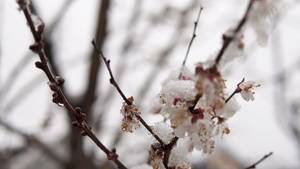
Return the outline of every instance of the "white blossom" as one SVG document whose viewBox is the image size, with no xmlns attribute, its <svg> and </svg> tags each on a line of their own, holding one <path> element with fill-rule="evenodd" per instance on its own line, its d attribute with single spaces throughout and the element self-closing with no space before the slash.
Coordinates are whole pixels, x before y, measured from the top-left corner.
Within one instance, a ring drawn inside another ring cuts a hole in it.
<svg viewBox="0 0 300 169">
<path fill-rule="evenodd" d="M 122 107 L 120 111 L 123 116 L 122 124 L 121 127 L 123 131 L 132 133 L 135 129 L 140 128 L 140 126 L 139 121 L 135 115 L 138 114 L 140 114 L 141 113 L 137 111 L 139 110 L 132 104 L 133 105 L 128 105 L 128 104 L 124 102 Z M 129 101 L 133 102 L 133 97 L 132 97 L 128 99 L 131 100 Z"/>
<path fill-rule="evenodd" d="M 252 100 L 252 101 L 254 100 L 254 96 L 255 92 L 253 92 L 254 87 L 258 87 L 261 85 L 255 85 L 255 82 L 253 81 L 248 81 L 246 82 L 242 82 L 238 84 L 238 90 L 241 94 L 242 98 L 247 101 Z"/>
</svg>

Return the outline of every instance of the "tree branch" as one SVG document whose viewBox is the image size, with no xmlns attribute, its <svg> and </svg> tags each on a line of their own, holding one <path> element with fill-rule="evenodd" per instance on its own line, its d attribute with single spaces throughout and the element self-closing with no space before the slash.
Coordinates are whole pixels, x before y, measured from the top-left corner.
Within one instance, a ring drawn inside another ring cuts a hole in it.
<svg viewBox="0 0 300 169">
<path fill-rule="evenodd" d="M 66 108 L 73 116 L 77 120 L 71 124 L 81 130 L 81 135 L 84 136 L 86 135 L 91 138 L 94 142 L 103 152 L 107 154 L 108 160 L 112 160 L 118 167 L 122 169 L 127 169 L 118 159 L 118 155 L 114 152 L 116 151 L 111 151 L 103 145 L 100 141 L 91 130 L 91 128 L 86 122 L 86 115 L 82 113 L 79 107 L 74 108 L 69 102 L 64 93 L 62 89 L 63 83 L 64 83 L 64 79 L 60 77 L 55 77 L 53 73 L 52 73 L 48 64 L 48 60 L 44 51 L 43 46 L 42 38 L 42 34 L 44 30 L 44 23 L 38 26 L 38 30 L 35 29 L 35 26 L 28 9 L 28 5 L 26 0 L 18 0 L 17 3 L 19 4 L 20 10 L 22 10 L 24 14 L 29 26 L 35 41 L 35 44 L 30 46 L 31 50 L 39 55 L 40 61 L 36 62 L 36 67 L 43 70 L 49 80 L 49 85 L 50 89 L 54 92 L 53 97 L 53 102 L 66 107 Z"/>
<path fill-rule="evenodd" d="M 110 60 L 107 60 L 107 59 L 103 54 L 99 47 L 97 46 L 95 41 L 93 39 L 92 43 L 96 50 L 98 51 L 102 58 L 105 63 L 105 64 L 110 75 L 110 83 L 116 88 L 118 92 L 121 96 L 124 101 L 125 101 L 127 105 L 133 105 L 133 103 L 127 99 L 127 98 L 115 80 L 110 67 Z M 158 135 L 154 133 L 150 126 L 146 123 L 140 115 L 136 113 L 132 114 L 138 118 L 138 119 L 147 130 L 151 133 L 153 137 L 155 137 L 157 141 L 161 144 L 162 147 L 165 147 L 165 143 L 162 141 Z"/>
<path fill-rule="evenodd" d="M 196 22 L 194 22 L 194 28 L 193 32 L 192 37 L 189 44 L 185 57 L 184 62 L 183 60 L 182 66 L 178 80 L 179 79 L 181 79 L 183 70 L 185 66 L 186 61 L 191 47 L 194 40 L 196 36 L 196 29 L 198 25 L 199 20 L 201 12 L 202 12 L 203 8 L 204 7 L 200 6 L 200 10 L 199 10 Z"/>
<path fill-rule="evenodd" d="M 65 164 L 66 162 L 61 159 L 63 158 L 60 157 L 51 150 L 51 148 L 50 148 L 33 135 L 29 135 L 21 131 L 6 123 L 1 120 L 0 121 L 0 125 L 4 127 L 8 130 L 21 136 L 25 139 L 27 144 L 26 146 L 28 147 L 28 145 L 36 145 L 41 148 L 42 151 L 46 154 L 52 159 L 60 164 Z"/>
<path fill-rule="evenodd" d="M 239 93 L 238 90 L 238 86 L 233 93 L 225 100 L 225 104 L 226 103 L 237 93 Z M 244 77 L 240 83 L 244 82 L 245 78 Z"/>
<path fill-rule="evenodd" d="M 252 165 L 244 169 L 255 169 L 256 168 L 256 164 L 257 165 L 273 154 L 273 152 L 270 152 L 270 153 L 266 155 L 258 161 Z"/>
<path fill-rule="evenodd" d="M 249 0 L 249 3 L 246 11 L 242 19 L 239 23 L 235 30 L 234 31 L 232 36 L 224 38 L 223 45 L 217 56 L 215 60 L 215 64 L 213 65 L 211 69 L 213 70 L 216 69 L 217 66 L 223 55 L 225 51 L 229 45 L 235 38 L 236 36 L 239 32 L 245 23 L 246 23 L 250 10 L 251 9 L 253 4 L 255 0 Z"/>
</svg>

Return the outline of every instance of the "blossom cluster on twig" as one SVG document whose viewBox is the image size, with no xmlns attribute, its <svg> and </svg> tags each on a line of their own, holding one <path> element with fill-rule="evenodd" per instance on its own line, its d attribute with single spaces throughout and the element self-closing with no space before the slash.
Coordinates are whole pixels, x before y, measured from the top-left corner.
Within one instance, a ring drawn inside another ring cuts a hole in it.
<svg viewBox="0 0 300 169">
<path fill-rule="evenodd" d="M 115 80 L 110 67 L 110 61 L 103 54 L 101 50 L 93 40 L 92 43 L 101 56 L 107 68 L 110 75 L 110 82 L 116 89 L 124 100 L 121 110 L 123 118 L 121 127 L 123 131 L 132 133 L 136 129 L 144 126 L 152 135 L 155 138 L 150 148 L 150 153 L 152 164 L 154 169 L 188 169 L 193 167 L 186 156 L 194 150 L 202 151 L 203 154 L 212 154 L 215 148 L 215 137 L 231 133 L 226 120 L 230 119 L 238 111 L 239 107 L 235 100 L 231 98 L 239 92 L 245 101 L 254 100 L 254 87 L 260 87 L 253 81 L 244 81 L 244 79 L 238 84 L 236 89 L 228 98 L 226 89 L 225 80 L 220 72 L 223 67 L 235 58 L 243 55 L 244 44 L 243 39 L 245 30 L 249 24 L 253 26 L 257 35 L 258 42 L 265 46 L 268 37 L 267 33 L 265 20 L 273 13 L 275 8 L 271 1 L 265 0 L 250 0 L 243 18 L 240 21 L 237 26 L 231 27 L 222 37 L 223 41 L 223 45 L 214 59 L 204 63 L 198 63 L 194 71 L 190 71 L 185 65 L 190 47 L 196 35 L 195 33 L 202 7 L 201 7 L 194 29 L 192 38 L 178 78 L 170 78 L 164 83 L 157 99 L 154 104 L 153 113 L 160 114 L 165 117 L 164 121 L 158 122 L 153 126 L 149 126 L 143 118 L 141 113 L 135 105 L 133 97 L 126 97 Z M 36 62 L 36 67 L 44 71 L 49 80 L 48 84 L 53 93 L 53 97 L 52 101 L 60 106 L 64 106 L 72 114 L 75 119 L 72 125 L 80 129 L 81 135 L 90 137 L 101 150 L 107 154 L 108 159 L 113 161 L 120 168 L 126 168 L 118 159 L 116 149 L 110 150 L 104 146 L 92 131 L 92 127 L 86 123 L 86 116 L 79 107 L 74 108 L 68 101 L 62 89 L 64 82 L 63 78 L 52 73 L 47 61 L 43 48 L 43 40 L 42 36 L 45 26 L 41 19 L 36 16 L 31 15 L 28 9 L 29 0 L 16 0 L 20 8 L 23 12 L 25 16 L 35 41 L 29 48 L 40 56 L 40 61 Z"/>
</svg>

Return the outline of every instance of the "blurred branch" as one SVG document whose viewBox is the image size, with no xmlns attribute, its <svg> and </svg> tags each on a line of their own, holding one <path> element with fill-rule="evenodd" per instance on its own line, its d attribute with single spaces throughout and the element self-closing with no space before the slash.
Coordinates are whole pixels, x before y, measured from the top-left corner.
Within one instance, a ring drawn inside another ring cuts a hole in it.
<svg viewBox="0 0 300 169">
<path fill-rule="evenodd" d="M 76 1 L 74 0 L 66 0 L 59 10 L 55 15 L 54 18 L 45 31 L 43 35 L 44 40 L 44 48 L 46 48 L 46 54 L 49 58 L 50 55 L 52 59 L 53 58 L 52 53 L 52 46 L 53 46 L 52 42 L 47 39 L 51 39 L 51 38 L 53 31 L 62 19 L 65 14 L 70 6 L 72 2 Z M 1 88 L 0 91 L 0 96 L 1 94 L 0 100 L 6 97 L 6 95 L 11 89 L 12 88 L 15 81 L 18 77 L 18 76 L 24 69 L 24 68 L 29 62 L 33 54 L 29 52 L 28 51 L 22 59 L 15 67 L 8 77 L 8 78 L 5 83 Z M 22 87 L 22 92 L 17 92 L 22 94 L 18 94 L 17 101 L 18 100 L 20 100 L 29 93 L 30 93 L 33 88 L 34 85 L 27 85 L 27 87 Z M 30 9 L 31 13 L 38 15 L 39 15 L 36 9 L 34 2 L 31 2 Z M 48 58 L 50 63 L 52 63 L 53 71 L 57 74 L 58 74 L 58 70 L 52 60 Z M 11 108 L 10 106 L 5 106 L 7 107 L 5 113 L 9 112 Z M 17 99 L 12 99 L 12 103 L 16 104 L 16 100 Z M 22 95 L 22 97 L 18 98 L 20 95 Z M 30 84 L 34 83 L 32 82 L 32 80 Z"/>
<path fill-rule="evenodd" d="M 96 95 L 96 85 L 97 87 L 99 69 L 101 65 L 99 54 L 95 48 L 94 47 L 91 56 L 91 60 L 90 62 L 91 64 L 89 72 L 88 86 L 87 86 L 85 94 L 82 101 L 82 105 L 84 112 L 89 113 L 92 105 L 94 103 Z M 107 33 L 106 32 L 107 22 L 108 12 L 110 1 L 108 0 L 102 0 L 100 4 L 100 7 L 98 15 L 98 23 L 96 31 L 96 40 L 99 44 L 101 48 L 104 43 Z"/>
<path fill-rule="evenodd" d="M 255 169 L 257 165 L 273 154 L 273 152 L 270 152 L 270 153 L 266 155 L 261 159 L 252 165 L 244 169 Z"/>
<path fill-rule="evenodd" d="M 5 82 L 5 84 L 1 87 L 0 92 L 1 98 L 0 96 L 0 100 L 1 102 L 3 98 L 4 99 L 14 85 L 13 85 L 15 82 L 19 74 L 20 73 L 22 72 L 24 68 L 29 62 L 33 54 L 28 52 L 18 63 L 12 71 L 8 77 L 8 78 Z"/>
<path fill-rule="evenodd" d="M 5 115 L 10 112 L 11 112 L 12 109 L 15 108 L 15 105 L 18 104 L 23 101 L 26 96 L 31 93 L 33 89 L 35 89 L 41 81 L 42 75 L 38 75 L 33 79 L 31 79 L 28 83 L 23 85 L 21 89 L 20 88 L 18 92 L 5 104 L 3 111 L 4 114 L 2 115 Z M 13 86 L 12 84 L 9 85 Z"/>
<path fill-rule="evenodd" d="M 52 73 L 48 64 L 48 60 L 45 53 L 43 48 L 42 35 L 45 25 L 44 23 L 41 23 L 36 30 L 35 26 L 28 9 L 28 2 L 25 0 L 18 0 L 17 3 L 19 4 L 20 10 L 22 10 L 24 14 L 30 28 L 33 38 L 34 36 L 35 44 L 30 46 L 30 49 L 34 52 L 38 54 L 40 61 L 36 62 L 36 67 L 42 70 L 50 81 L 49 84 L 50 89 L 54 92 L 52 96 L 53 96 L 53 102 L 57 104 L 65 107 L 73 116 L 77 120 L 72 123 L 73 126 L 78 128 L 82 131 L 79 133 L 83 136 L 88 136 L 103 152 L 107 154 L 108 160 L 112 160 L 119 168 L 125 169 L 126 167 L 118 160 L 118 156 L 114 150 L 111 151 L 103 145 L 93 132 L 91 131 L 91 127 L 86 122 L 86 115 L 82 113 L 79 107 L 74 108 L 70 103 L 66 97 L 62 89 L 63 84 L 65 79 L 56 76 Z"/>
<path fill-rule="evenodd" d="M 26 140 L 26 143 L 31 146 L 35 145 L 36 146 L 40 147 L 42 151 L 46 154 L 52 159 L 62 165 L 65 164 L 65 161 L 61 160 L 64 158 L 58 156 L 58 155 L 53 152 L 53 150 L 46 145 L 34 136 L 33 135 L 29 135 L 21 131 L 6 123 L 1 120 L 0 121 L 0 125 L 4 127 L 8 130 L 19 135 Z M 20 149 L 21 151 L 15 151 L 15 153 L 19 153 L 24 151 L 22 150 L 24 149 Z"/>
<path fill-rule="evenodd" d="M 222 57 L 225 51 L 229 45 L 235 38 L 238 33 L 239 33 L 243 26 L 246 22 L 251 8 L 252 8 L 252 6 L 255 1 L 256 0 L 249 0 L 249 3 L 245 13 L 243 17 L 236 28 L 233 32 L 233 35 L 229 37 L 224 38 L 223 41 L 223 45 L 217 56 L 215 60 L 215 64 L 213 65 L 211 69 L 214 70 L 216 69 L 218 64 Z"/>
<path fill-rule="evenodd" d="M 69 8 L 75 0 L 65 0 L 63 4 L 60 8 L 58 12 L 56 13 L 51 22 L 47 27 L 47 29 L 45 31 L 44 36 L 46 37 L 50 37 L 52 34 L 54 30 L 64 17 Z"/>
</svg>

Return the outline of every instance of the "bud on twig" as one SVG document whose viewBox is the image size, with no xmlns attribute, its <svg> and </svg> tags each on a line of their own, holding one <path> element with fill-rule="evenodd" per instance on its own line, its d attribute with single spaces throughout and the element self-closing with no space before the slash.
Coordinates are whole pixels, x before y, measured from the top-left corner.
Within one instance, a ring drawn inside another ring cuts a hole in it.
<svg viewBox="0 0 300 169">
<path fill-rule="evenodd" d="M 35 61 L 35 66 L 40 69 L 44 69 L 44 66 L 42 62 L 38 61 L 36 63 Z"/>
<path fill-rule="evenodd" d="M 29 49 L 33 51 L 31 52 L 37 53 L 41 52 L 42 48 L 43 50 L 44 44 L 41 42 L 37 42 L 39 43 L 36 43 L 30 46 Z"/>
</svg>

